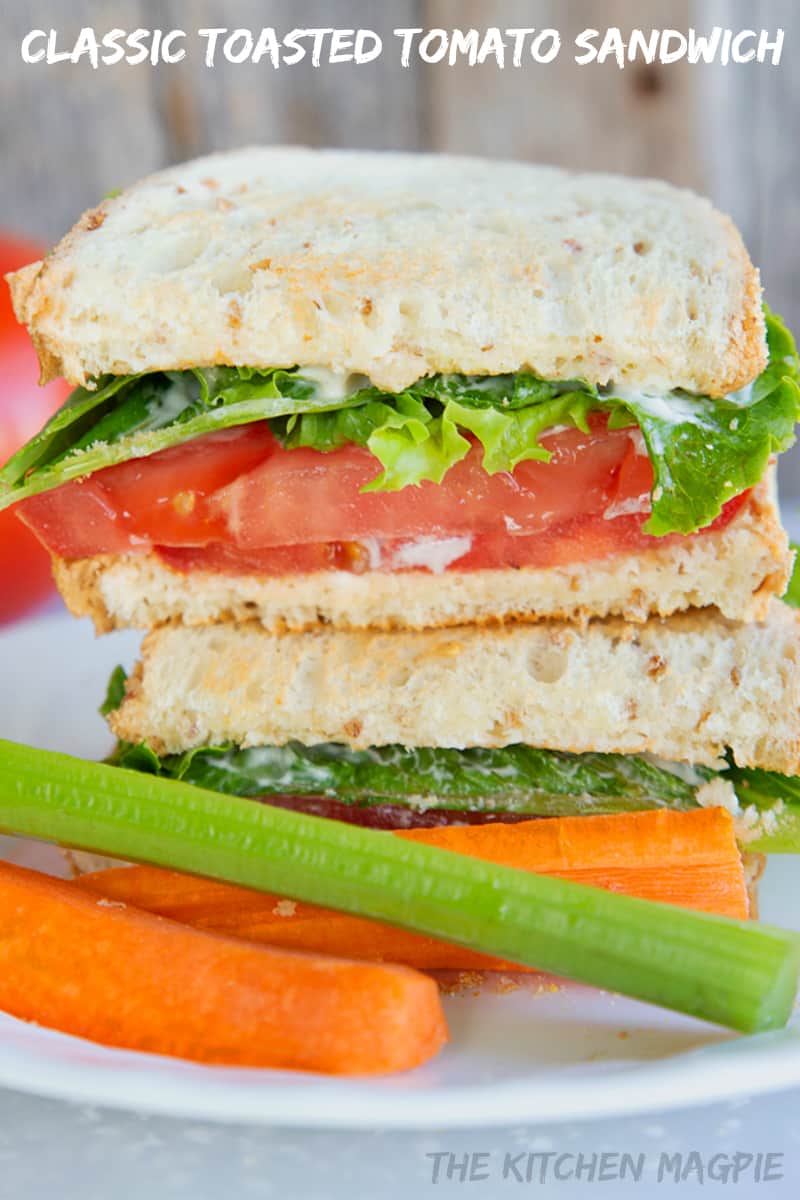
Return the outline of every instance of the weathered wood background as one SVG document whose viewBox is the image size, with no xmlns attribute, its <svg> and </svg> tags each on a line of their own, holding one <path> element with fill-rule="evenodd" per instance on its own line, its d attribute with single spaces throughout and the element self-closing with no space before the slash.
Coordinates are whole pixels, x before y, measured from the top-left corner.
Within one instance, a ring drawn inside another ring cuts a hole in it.
<svg viewBox="0 0 800 1200">
<path fill-rule="evenodd" d="M 0 224 L 52 240 L 102 194 L 162 165 L 205 151 L 258 141 L 389 148 L 450 150 L 657 176 L 703 190 L 736 219 L 761 270 L 770 300 L 800 331 L 800 290 L 795 283 L 800 252 L 800 161 L 797 150 L 800 115 L 800 2 L 793 0 L 469 0 L 208 0 L 0 0 Z M 707 29 L 715 24 L 735 28 L 785 28 L 786 40 L 781 66 L 632 65 L 620 72 L 614 63 L 578 68 L 565 50 L 553 64 L 523 68 L 400 66 L 393 27 L 558 27 L 565 45 L 583 27 Z M 17 47 L 28 29 L 55 27 L 73 36 L 83 24 L 100 29 L 235 27 L 370 27 L 384 37 L 384 55 L 375 63 L 363 66 L 302 64 L 275 72 L 268 64 L 205 68 L 196 53 L 177 66 L 93 69 L 88 64 L 35 67 L 22 64 Z M 800 494 L 800 456 L 784 472 L 785 490 Z"/>
</svg>

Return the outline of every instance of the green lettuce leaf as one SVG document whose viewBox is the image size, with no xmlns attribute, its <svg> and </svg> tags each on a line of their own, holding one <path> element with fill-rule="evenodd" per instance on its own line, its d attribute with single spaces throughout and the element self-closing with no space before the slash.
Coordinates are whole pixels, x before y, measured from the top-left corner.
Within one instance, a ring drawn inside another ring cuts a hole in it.
<svg viewBox="0 0 800 1200">
<path fill-rule="evenodd" d="M 375 392 L 374 397 L 352 409 L 301 414 L 273 424 L 273 429 L 285 447 L 307 446 L 324 452 L 349 443 L 368 447 L 384 470 L 365 487 L 365 491 L 397 490 L 429 480 L 439 483 L 447 471 L 469 453 L 470 443 L 461 431 L 473 434 L 483 447 L 483 465 L 487 472 L 510 471 L 526 459 L 548 461 L 552 455 L 540 444 L 541 435 L 558 425 L 569 425 L 588 431 L 587 412 L 605 406 L 598 393 L 579 383 L 550 383 L 524 373 L 486 378 L 450 375 L 434 376 L 423 380 L 395 398 Z"/>
<path fill-rule="evenodd" d="M 116 765 L 190 783 L 225 794 L 266 799 L 289 795 L 334 799 L 358 806 L 390 804 L 421 811 L 429 808 L 541 817 L 607 814 L 663 808 L 685 811 L 698 807 L 698 790 L 717 777 L 732 783 L 742 810 L 737 822 L 744 847 L 763 851 L 796 853 L 800 851 L 800 780 L 761 770 L 737 768 L 732 762 L 724 771 L 657 763 L 647 757 L 597 753 L 573 754 L 518 745 L 488 749 L 411 748 L 391 746 L 355 751 L 338 744 L 307 746 L 296 743 L 243 749 L 228 745 L 205 747 L 160 758 L 146 745 L 119 744 L 112 760 Z"/>
<path fill-rule="evenodd" d="M 762 478 L 771 456 L 789 448 L 795 441 L 794 427 L 800 416 L 800 370 L 793 338 L 779 318 L 767 312 L 768 365 L 751 386 L 725 398 L 710 400 L 683 394 L 675 394 L 666 404 L 646 397 L 626 396 L 625 407 L 641 428 L 655 473 L 651 515 L 643 529 L 650 534 L 661 535 L 673 532 L 689 533 L 714 521 L 725 502 L 755 484 Z"/>
<path fill-rule="evenodd" d="M 783 602 L 791 606 L 800 608 L 800 548 L 796 543 L 791 543 L 790 548 L 795 554 L 795 558 L 791 577 L 788 584 L 787 589 L 782 598 Z"/>
<path fill-rule="evenodd" d="M 334 743 L 308 747 L 295 742 L 286 745 L 242 749 L 226 746 L 199 749 L 158 760 L 147 747 L 125 747 L 117 753 L 117 765 L 151 772 L 232 795 L 273 797 L 290 794 L 332 798 L 359 805 L 393 803 L 420 809 L 434 807 L 458 810 L 515 812 L 541 816 L 576 812 L 576 801 L 582 811 L 617 812 L 656 806 L 693 807 L 696 788 L 705 779 L 702 773 L 695 774 L 695 785 L 641 757 L 598 754 L 574 755 L 517 745 L 501 749 L 438 749 L 391 746 L 355 751 Z"/>
<path fill-rule="evenodd" d="M 13 456 L 0 471 L 0 508 L 115 464 L 148 455 L 211 432 L 291 414 L 358 403 L 358 392 L 344 401 L 324 397 L 318 384 L 294 371 L 279 369 L 261 373 L 247 368 L 222 368 L 109 378 L 100 382 L 96 391 L 77 390 L 32 440 Z"/>
<path fill-rule="evenodd" d="M 125 697 L 127 674 L 122 666 L 118 665 L 113 671 L 109 679 L 105 698 L 98 710 L 100 714 L 105 717 L 119 708 Z"/>
<path fill-rule="evenodd" d="M 94 392 L 79 388 L 44 428 L 0 470 L 0 508 L 127 459 L 144 456 L 217 430 L 266 419 L 278 439 L 289 449 L 306 446 L 325 452 L 349 443 L 368 447 L 382 469 L 364 490 L 396 490 L 428 480 L 438 482 L 469 452 L 469 434 L 481 444 L 486 472 L 510 471 L 525 460 L 550 460 L 540 438 L 551 428 L 565 426 L 586 430 L 590 411 L 607 411 L 613 428 L 638 424 L 654 469 L 652 513 L 644 528 L 649 534 L 690 533 L 714 521 L 727 501 L 760 480 L 771 456 L 790 447 L 800 412 L 800 372 L 793 339 L 779 318 L 766 312 L 770 362 L 752 386 L 720 400 L 676 391 L 663 398 L 613 388 L 597 389 L 583 381 L 545 381 L 527 372 L 484 377 L 449 374 L 426 377 L 396 396 L 370 386 L 358 388 L 344 398 L 331 395 L 311 371 L 222 367 L 104 379 Z"/>
</svg>

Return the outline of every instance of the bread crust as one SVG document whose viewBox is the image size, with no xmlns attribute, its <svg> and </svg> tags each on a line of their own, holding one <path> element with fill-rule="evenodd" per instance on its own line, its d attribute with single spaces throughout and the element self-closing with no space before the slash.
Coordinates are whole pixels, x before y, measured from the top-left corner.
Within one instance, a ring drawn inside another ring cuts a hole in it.
<svg viewBox="0 0 800 1200">
<path fill-rule="evenodd" d="M 793 561 L 774 498 L 774 467 L 725 529 L 658 545 L 647 552 L 542 569 L 392 573 L 372 572 L 362 575 L 338 571 L 268 578 L 196 571 L 184 576 L 164 564 L 156 555 L 105 556 L 71 561 L 54 558 L 54 577 L 71 613 L 92 618 L 98 633 L 131 626 L 145 629 L 176 620 L 191 625 L 257 620 L 272 632 L 301 632 L 330 625 L 343 629 L 393 629 L 551 619 L 580 621 L 614 615 L 636 622 L 693 607 L 717 606 L 727 618 L 752 621 L 765 617 L 771 596 L 783 593 Z"/>
<path fill-rule="evenodd" d="M 146 635 L 140 664 L 129 679 L 126 699 L 110 720 L 115 734 L 128 741 L 147 740 L 159 754 L 228 741 L 241 745 L 342 742 L 357 748 L 396 743 L 413 746 L 501 746 L 519 742 L 574 752 L 652 753 L 672 761 L 716 765 L 727 746 L 739 763 L 794 774 L 800 770 L 800 614 L 775 600 L 765 622 L 743 624 L 727 621 L 712 611 L 693 611 L 636 625 L 617 620 L 591 622 L 584 630 L 565 623 L 383 633 L 331 631 L 273 636 L 256 624 L 197 627 L 165 626 Z"/>
<path fill-rule="evenodd" d="M 766 855 L 755 852 L 742 852 L 742 861 L 748 898 L 748 918 L 756 922 L 759 918 L 759 883 L 766 866 Z"/>
<path fill-rule="evenodd" d="M 659 181 L 584 174 L 518 163 L 443 156 L 328 151 L 277 147 L 244 149 L 188 162 L 155 175 L 87 212 L 47 259 L 8 276 L 17 317 L 27 325 L 39 355 L 43 382 L 61 374 L 77 385 L 102 375 L 224 364 L 266 366 L 316 365 L 369 376 L 378 387 L 397 392 L 432 371 L 494 374 L 529 369 L 546 378 L 578 378 L 657 391 L 679 388 L 720 396 L 753 380 L 767 359 L 759 279 L 735 226 L 702 198 Z"/>
</svg>

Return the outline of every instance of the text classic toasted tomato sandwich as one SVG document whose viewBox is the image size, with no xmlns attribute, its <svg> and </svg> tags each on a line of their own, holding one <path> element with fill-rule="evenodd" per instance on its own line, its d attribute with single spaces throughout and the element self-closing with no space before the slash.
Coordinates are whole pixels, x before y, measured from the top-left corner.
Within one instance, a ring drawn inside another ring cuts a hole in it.
<svg viewBox="0 0 800 1200">
<path fill-rule="evenodd" d="M 77 388 L 59 414 L 3 468 L 1 505 L 12 505 L 52 553 L 57 581 L 73 613 L 91 615 L 99 630 L 130 625 L 150 629 L 134 674 L 115 677 L 107 705 L 121 765 L 183 778 L 219 790 L 385 824 L 725 804 L 751 829 L 786 829 L 800 766 L 800 631 L 792 610 L 780 603 L 792 562 L 773 498 L 774 457 L 792 443 L 800 406 L 797 357 L 790 333 L 763 307 L 759 280 L 735 227 L 704 200 L 666 184 L 467 159 L 276 148 L 220 154 L 162 172 L 90 210 L 48 258 L 9 277 L 17 314 L 32 334 L 46 379 L 64 374 Z"/>
</svg>

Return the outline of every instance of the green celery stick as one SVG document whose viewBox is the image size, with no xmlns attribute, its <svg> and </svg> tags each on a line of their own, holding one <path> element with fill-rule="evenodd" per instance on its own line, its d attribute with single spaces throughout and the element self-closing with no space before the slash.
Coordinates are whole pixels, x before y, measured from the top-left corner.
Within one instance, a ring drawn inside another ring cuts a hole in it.
<svg viewBox="0 0 800 1200">
<path fill-rule="evenodd" d="M 367 916 L 748 1032 L 783 1027 L 792 1012 L 800 970 L 800 938 L 787 931 L 688 911 L 497 865 L 379 832 L 285 810 L 114 767 L 0 741 L 0 830 L 203 875 Z"/>
</svg>

